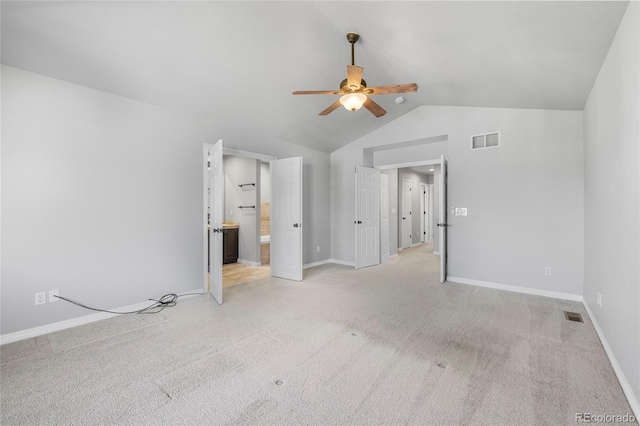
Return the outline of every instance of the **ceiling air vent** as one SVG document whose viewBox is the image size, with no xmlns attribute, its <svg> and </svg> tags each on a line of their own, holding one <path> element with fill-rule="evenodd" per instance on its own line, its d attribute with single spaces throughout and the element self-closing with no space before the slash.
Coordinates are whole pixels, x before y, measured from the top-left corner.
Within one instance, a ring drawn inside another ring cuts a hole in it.
<svg viewBox="0 0 640 426">
<path fill-rule="evenodd" d="M 471 149 L 474 150 L 488 148 L 494 148 L 500 146 L 500 132 L 492 132 L 490 133 L 475 135 L 471 136 Z"/>
</svg>

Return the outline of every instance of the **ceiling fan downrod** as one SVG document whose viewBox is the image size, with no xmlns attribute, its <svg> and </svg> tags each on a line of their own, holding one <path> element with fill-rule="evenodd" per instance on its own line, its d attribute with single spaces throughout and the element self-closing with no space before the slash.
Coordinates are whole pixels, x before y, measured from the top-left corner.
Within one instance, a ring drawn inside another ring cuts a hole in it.
<svg viewBox="0 0 640 426">
<path fill-rule="evenodd" d="M 355 65 L 355 55 L 354 50 L 355 44 L 359 39 L 360 38 L 359 34 L 351 32 L 347 33 L 347 39 L 351 45 L 351 51 L 352 61 L 351 65 Z"/>
</svg>

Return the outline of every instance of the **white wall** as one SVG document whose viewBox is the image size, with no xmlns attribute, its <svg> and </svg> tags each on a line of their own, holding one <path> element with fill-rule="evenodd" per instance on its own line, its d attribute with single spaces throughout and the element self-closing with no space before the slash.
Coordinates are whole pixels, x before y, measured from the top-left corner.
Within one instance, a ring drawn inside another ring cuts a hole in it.
<svg viewBox="0 0 640 426">
<path fill-rule="evenodd" d="M 271 198 L 271 186 L 270 167 L 270 163 L 261 163 L 260 168 L 260 198 L 261 202 L 269 202 L 270 204 Z"/>
<path fill-rule="evenodd" d="M 636 409 L 640 409 L 640 298 L 640 135 L 639 129 L 640 113 L 640 68 L 639 63 L 640 41 L 640 4 L 631 1 L 584 109 L 585 163 L 585 282 L 584 295 L 635 395 Z M 602 294 L 602 308 L 597 303 L 597 292 Z"/>
<path fill-rule="evenodd" d="M 114 308 L 141 302 L 171 292 L 201 289 L 203 285 L 202 162 L 203 143 L 212 143 L 220 139 L 233 148 L 281 157 L 300 156 L 304 157 L 304 264 L 329 258 L 329 154 L 294 144 L 265 137 L 250 127 L 239 129 L 10 67 L 2 66 L 2 243 L 1 334 L 9 333 L 87 315 L 92 312 L 63 302 L 34 306 L 34 293 L 58 288 L 61 294 L 95 307 Z"/>
<path fill-rule="evenodd" d="M 362 150 L 367 148 L 448 134 L 447 148 L 449 161 L 448 206 L 468 207 L 468 217 L 449 217 L 449 276 L 579 295 L 583 287 L 583 179 L 582 112 L 485 108 L 422 106 L 331 154 L 331 191 L 332 257 L 344 261 L 354 261 L 353 232 L 353 168 L 362 161 Z M 501 148 L 471 152 L 469 136 L 498 130 L 502 132 Z M 544 266 L 552 267 L 552 276 L 544 276 Z M 411 161 L 430 160 L 412 154 Z M 420 147 L 404 148 L 420 153 Z"/>
</svg>

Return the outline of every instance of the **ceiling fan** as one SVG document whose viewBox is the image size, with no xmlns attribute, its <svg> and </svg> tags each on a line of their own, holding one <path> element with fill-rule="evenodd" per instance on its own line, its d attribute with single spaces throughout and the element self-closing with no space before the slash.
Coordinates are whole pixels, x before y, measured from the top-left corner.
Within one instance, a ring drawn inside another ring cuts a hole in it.
<svg viewBox="0 0 640 426">
<path fill-rule="evenodd" d="M 347 66 L 347 78 L 340 83 L 340 89 L 336 91 L 329 90 L 323 91 L 294 91 L 292 95 L 320 95 L 329 94 L 342 95 L 340 99 L 318 114 L 324 117 L 342 105 L 347 109 L 354 112 L 363 106 L 378 118 L 387 113 L 381 106 L 368 97 L 372 95 L 407 93 L 412 93 L 417 91 L 418 87 L 416 83 L 412 83 L 371 87 L 367 87 L 365 80 L 362 79 L 364 68 L 354 65 L 354 46 L 360 37 L 358 33 L 349 32 L 346 37 L 351 46 L 352 64 Z"/>
</svg>

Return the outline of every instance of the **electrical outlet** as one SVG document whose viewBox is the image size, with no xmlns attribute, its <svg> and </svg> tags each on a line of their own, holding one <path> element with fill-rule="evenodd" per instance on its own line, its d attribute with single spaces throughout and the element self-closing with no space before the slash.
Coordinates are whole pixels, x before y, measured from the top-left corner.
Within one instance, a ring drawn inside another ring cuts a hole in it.
<svg viewBox="0 0 640 426">
<path fill-rule="evenodd" d="M 59 298 L 56 296 L 59 296 L 59 290 L 57 289 L 53 290 L 50 290 L 49 293 L 49 302 L 51 303 L 59 301 Z"/>
<path fill-rule="evenodd" d="M 597 295 L 597 303 L 599 307 L 602 307 L 602 296 L 600 292 L 598 292 Z"/>
<path fill-rule="evenodd" d="M 546 276 L 550 276 L 552 275 L 551 271 L 551 267 L 545 267 L 544 272 L 544 273 Z"/>
<path fill-rule="evenodd" d="M 45 304 L 46 302 L 46 297 L 45 292 L 38 292 L 36 293 L 35 294 L 35 305 Z"/>
</svg>

